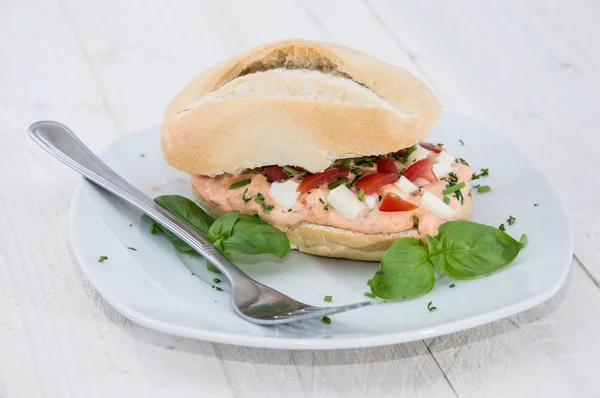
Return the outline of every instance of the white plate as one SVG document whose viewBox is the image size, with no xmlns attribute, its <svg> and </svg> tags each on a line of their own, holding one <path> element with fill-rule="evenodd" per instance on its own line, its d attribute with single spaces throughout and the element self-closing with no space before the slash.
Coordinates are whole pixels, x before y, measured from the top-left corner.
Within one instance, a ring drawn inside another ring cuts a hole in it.
<svg viewBox="0 0 600 398">
<path fill-rule="evenodd" d="M 260 347 L 302 349 L 335 349 L 384 345 L 432 337 L 484 324 L 538 305 L 558 292 L 565 281 L 572 258 L 572 235 L 570 223 L 564 207 L 550 184 L 523 154 L 487 127 L 461 116 L 447 115 L 438 124 L 428 140 L 445 143 L 449 151 L 468 160 L 475 169 L 490 168 L 490 176 L 477 181 L 492 187 L 492 192 L 474 195 L 473 221 L 497 226 L 511 215 L 518 219 L 513 226 L 507 226 L 507 232 L 518 239 L 521 233 L 527 233 L 530 241 L 513 264 L 490 277 L 469 281 L 455 281 L 446 276 L 438 280 L 433 291 L 424 297 L 404 302 L 389 302 L 333 316 L 330 326 L 317 320 L 289 325 L 269 327 L 253 325 L 237 317 L 231 310 L 227 291 L 218 291 L 210 286 L 217 275 L 206 270 L 203 261 L 178 254 L 163 235 L 150 235 L 148 221 L 138 213 L 86 181 L 80 183 L 73 197 L 70 210 L 70 235 L 76 256 L 84 272 L 101 295 L 116 309 L 134 322 L 162 332 L 210 341 Z M 333 295 L 333 306 L 365 300 L 368 279 L 376 272 L 377 264 L 321 258 L 292 251 L 286 259 L 280 260 L 267 256 L 238 258 L 237 263 L 252 277 L 306 303 L 323 306 L 324 295 Z M 102 158 L 128 181 L 152 197 L 164 194 L 180 194 L 190 197 L 187 175 L 167 167 L 158 147 L 158 129 L 122 137 L 105 152 Z M 438 309 L 432 312 L 426 309 L 430 300 Z M 105 254 L 109 259 L 99 264 L 98 257 Z M 229 290 L 225 282 L 220 287 Z"/>
</svg>

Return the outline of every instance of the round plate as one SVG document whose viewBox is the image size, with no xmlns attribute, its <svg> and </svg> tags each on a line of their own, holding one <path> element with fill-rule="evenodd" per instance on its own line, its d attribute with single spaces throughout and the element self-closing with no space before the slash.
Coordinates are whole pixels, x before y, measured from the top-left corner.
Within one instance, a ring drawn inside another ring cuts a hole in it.
<svg viewBox="0 0 600 398">
<path fill-rule="evenodd" d="M 557 293 L 567 277 L 572 257 L 573 240 L 569 218 L 558 196 L 544 176 L 523 154 L 492 130 L 463 116 L 447 115 L 438 124 L 428 139 L 432 142 L 443 142 L 449 152 L 468 160 L 474 169 L 489 168 L 490 175 L 475 182 L 492 186 L 492 192 L 481 194 L 474 192 L 473 221 L 496 226 L 504 222 L 508 233 L 517 238 L 526 232 L 530 241 L 513 264 L 490 277 L 469 281 L 455 281 L 446 276 L 439 278 L 432 292 L 423 297 L 408 301 L 383 303 L 334 316 L 330 325 L 317 320 L 280 326 L 256 326 L 237 317 L 231 309 L 226 280 L 219 284 L 225 291 L 217 291 L 213 279 L 220 276 L 207 271 L 203 259 L 178 254 L 164 236 L 149 234 L 150 224 L 144 216 L 83 179 L 74 193 L 70 210 L 70 235 L 76 256 L 85 274 L 101 295 L 118 311 L 136 323 L 162 332 L 210 341 L 249 346 L 294 349 L 339 349 L 393 344 L 445 334 L 487 323 L 527 309 L 541 303 Z M 241 256 L 234 260 L 252 277 L 301 301 L 315 305 L 339 305 L 362 301 L 368 289 L 367 282 L 376 272 L 377 263 L 322 258 L 292 251 L 284 260 L 266 256 Z M 158 128 L 120 138 L 101 156 L 116 172 L 151 197 L 166 194 L 180 194 L 190 198 L 189 177 L 169 167 L 165 162 L 158 147 Z M 509 227 L 505 220 L 511 215 L 517 218 L 515 225 Z M 334 296 L 331 303 L 322 302 L 325 295 Z M 438 309 L 430 312 L 427 308 L 430 301 Z M 109 259 L 98 263 L 103 254 Z"/>
</svg>

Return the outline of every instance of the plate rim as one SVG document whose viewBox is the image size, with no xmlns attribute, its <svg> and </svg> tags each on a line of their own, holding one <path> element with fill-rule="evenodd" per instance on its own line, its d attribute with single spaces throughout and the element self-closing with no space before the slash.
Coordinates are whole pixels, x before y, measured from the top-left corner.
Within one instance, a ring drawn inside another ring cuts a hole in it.
<svg viewBox="0 0 600 398">
<path fill-rule="evenodd" d="M 573 223 L 563 197 L 547 177 L 546 173 L 515 145 L 508 142 L 514 150 L 519 152 L 531 162 L 557 198 L 561 209 L 566 218 L 567 256 L 560 262 L 568 263 L 553 286 L 545 291 L 523 301 L 480 314 L 434 326 L 406 331 L 379 335 L 352 337 L 337 337 L 332 339 L 314 338 L 303 339 L 282 337 L 238 335 L 180 325 L 176 325 L 147 316 L 125 304 L 112 294 L 110 290 L 88 272 L 89 258 L 82 251 L 81 239 L 75 230 L 75 214 L 82 203 L 83 196 L 92 183 L 82 177 L 79 181 L 71 197 L 68 213 L 68 231 L 72 249 L 82 272 L 101 297 L 117 311 L 131 321 L 142 326 L 162 333 L 211 342 L 260 348 L 306 350 L 319 350 L 365 348 L 410 342 L 422 339 L 435 337 L 469 329 L 502 319 L 529 309 L 547 301 L 559 292 L 564 285 L 571 270 L 574 244 Z M 452 112 L 450 116 L 458 116 L 481 124 L 497 133 L 502 140 L 509 141 L 491 127 L 478 120 L 462 114 Z M 123 137 L 113 140 L 102 153 L 109 149 Z"/>
</svg>

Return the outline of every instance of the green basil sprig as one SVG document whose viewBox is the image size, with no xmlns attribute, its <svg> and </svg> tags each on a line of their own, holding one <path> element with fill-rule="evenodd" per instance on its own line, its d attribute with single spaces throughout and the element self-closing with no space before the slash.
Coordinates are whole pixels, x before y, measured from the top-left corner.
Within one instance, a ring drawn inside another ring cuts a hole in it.
<svg viewBox="0 0 600 398">
<path fill-rule="evenodd" d="M 239 211 L 229 212 L 214 220 L 192 201 L 179 195 L 165 195 L 154 198 L 155 202 L 162 206 L 202 236 L 207 239 L 221 252 L 228 256 L 232 253 L 238 253 L 255 255 L 260 254 L 271 254 L 281 258 L 285 257 L 290 249 L 290 243 L 285 233 L 266 223 L 256 216 L 241 215 Z M 152 230 L 159 230 L 164 233 L 178 251 L 186 253 L 195 252 L 190 246 L 158 223 L 153 221 Z M 208 263 L 208 267 L 212 272 L 217 270 Z"/>
<path fill-rule="evenodd" d="M 418 239 L 408 237 L 397 240 L 385 254 L 375 275 L 369 283 L 372 292 L 380 298 L 394 300 L 414 298 L 425 294 L 432 290 L 434 285 L 434 266 L 438 271 L 456 279 L 473 279 L 486 276 L 510 264 L 525 245 L 494 227 L 467 221 L 451 221 L 440 226 L 437 237 L 427 236 L 428 245 L 427 250 Z"/>
</svg>

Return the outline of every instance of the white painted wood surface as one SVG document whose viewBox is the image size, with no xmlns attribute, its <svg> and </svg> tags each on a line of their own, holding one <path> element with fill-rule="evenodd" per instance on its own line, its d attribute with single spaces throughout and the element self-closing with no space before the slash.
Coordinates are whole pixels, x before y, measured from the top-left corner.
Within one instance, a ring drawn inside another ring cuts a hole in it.
<svg viewBox="0 0 600 398">
<path fill-rule="evenodd" d="M 385 0 L 212 1 L 72 0 L 3 0 L 0 9 L 0 182 L 0 397 L 214 397 L 381 397 L 600 397 L 600 217 L 597 161 L 600 157 L 600 3 L 588 0 L 405 1 Z M 576 233 L 576 256 L 567 285 L 554 299 L 525 313 L 468 331 L 424 341 L 372 349 L 302 352 L 251 349 L 189 340 L 157 333 L 130 323 L 102 301 L 80 273 L 67 239 L 67 208 L 78 177 L 26 140 L 25 129 L 32 121 L 48 118 L 64 121 L 96 152 L 120 135 L 159 124 L 168 100 L 199 70 L 247 46 L 289 36 L 340 42 L 403 66 L 428 81 L 449 109 L 464 113 L 494 127 L 522 147 L 551 178 L 564 195 L 573 216 Z"/>
</svg>

